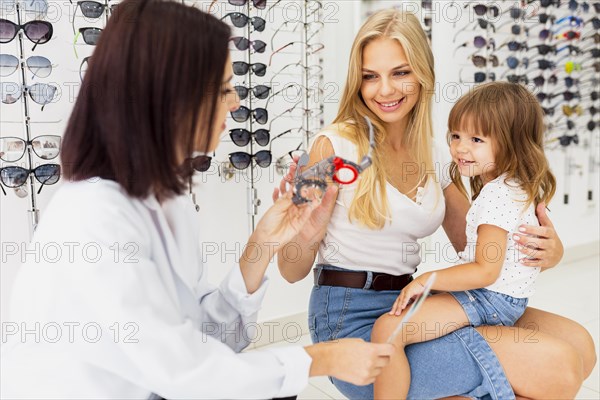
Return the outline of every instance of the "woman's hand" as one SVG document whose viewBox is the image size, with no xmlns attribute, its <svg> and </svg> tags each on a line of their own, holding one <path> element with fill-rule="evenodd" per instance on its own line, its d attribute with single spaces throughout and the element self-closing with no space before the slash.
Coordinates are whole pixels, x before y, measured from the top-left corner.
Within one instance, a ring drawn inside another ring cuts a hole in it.
<svg viewBox="0 0 600 400">
<path fill-rule="evenodd" d="M 318 243 L 323 239 L 334 208 L 337 197 L 338 189 L 337 185 L 330 185 L 321 199 L 314 204 L 317 204 L 303 228 L 299 233 L 301 240 L 310 243 Z M 297 168 L 297 157 L 290 166 L 288 174 L 281 180 L 279 188 L 275 188 L 272 196 L 274 202 L 291 191 L 287 185 L 293 185 L 295 173 Z"/>
<path fill-rule="evenodd" d="M 402 289 L 400 294 L 395 301 L 389 314 L 399 316 L 409 303 L 410 300 L 414 300 L 416 298 L 424 292 L 424 285 L 420 283 L 418 279 L 415 279 Z"/>
<path fill-rule="evenodd" d="M 323 342 L 305 348 L 313 360 L 310 371 L 310 376 L 320 376 L 327 375 L 357 385 L 365 385 L 373 383 L 384 367 L 388 365 L 395 348 L 392 344 L 382 343 L 368 343 L 361 339 L 348 338 L 339 339 L 334 342 Z"/>
<path fill-rule="evenodd" d="M 536 209 L 536 214 L 541 226 L 531 226 L 525 225 L 518 228 L 521 233 L 512 235 L 517 244 L 517 248 L 525 257 L 519 261 L 525 266 L 540 267 L 544 269 L 554 267 L 560 262 L 564 251 L 562 243 L 556 232 L 552 223 L 546 213 L 546 205 L 543 203 L 539 203 Z"/>
<path fill-rule="evenodd" d="M 311 216 L 312 210 L 318 206 L 316 199 L 315 201 L 298 206 L 292 202 L 292 192 L 288 192 L 278 198 L 274 205 L 266 212 L 257 225 L 255 231 L 249 241 L 260 243 L 269 243 L 276 251 L 286 244 L 294 237 L 300 233 Z"/>
</svg>

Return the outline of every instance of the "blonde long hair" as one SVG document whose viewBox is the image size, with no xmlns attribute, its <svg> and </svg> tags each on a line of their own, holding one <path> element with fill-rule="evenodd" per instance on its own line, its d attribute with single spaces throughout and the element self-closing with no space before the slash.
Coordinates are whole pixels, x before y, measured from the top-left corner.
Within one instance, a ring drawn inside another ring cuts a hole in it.
<svg viewBox="0 0 600 400">
<path fill-rule="evenodd" d="M 532 204 L 536 205 L 542 202 L 549 203 L 556 190 L 556 182 L 544 153 L 544 127 L 543 111 L 536 98 L 524 87 L 516 83 L 500 82 L 492 82 L 477 87 L 459 99 L 450 112 L 448 126 L 448 141 L 453 132 L 466 132 L 475 133 L 492 138 L 495 166 L 492 172 L 496 177 L 506 173 L 508 179 L 514 179 L 527 194 L 526 207 Z M 457 165 L 453 162 L 450 168 L 451 179 L 463 194 L 467 193 L 462 181 Z M 472 200 L 476 199 L 483 187 L 481 176 L 470 177 Z"/>
<path fill-rule="evenodd" d="M 363 115 L 369 116 L 376 130 L 376 140 L 377 146 L 374 152 L 373 165 L 361 174 L 349 212 L 350 220 L 354 220 L 372 229 L 382 229 L 390 217 L 386 191 L 387 176 L 383 164 L 383 150 L 381 146 L 387 134 L 382 121 L 365 104 L 360 93 L 362 82 L 362 59 L 364 47 L 375 39 L 388 38 L 396 40 L 403 47 L 409 63 L 421 86 L 419 98 L 409 117 L 409 122 L 401 143 L 412 150 L 420 172 L 420 182 L 430 178 L 435 178 L 432 156 L 433 134 L 431 111 L 431 102 L 434 92 L 435 79 L 433 55 L 426 35 L 418 19 L 412 14 L 390 9 L 380 11 L 369 17 L 358 32 L 352 47 L 346 84 L 338 113 L 334 121 L 340 134 L 357 145 L 359 158 L 367 154 L 369 148 L 368 131 Z"/>
</svg>

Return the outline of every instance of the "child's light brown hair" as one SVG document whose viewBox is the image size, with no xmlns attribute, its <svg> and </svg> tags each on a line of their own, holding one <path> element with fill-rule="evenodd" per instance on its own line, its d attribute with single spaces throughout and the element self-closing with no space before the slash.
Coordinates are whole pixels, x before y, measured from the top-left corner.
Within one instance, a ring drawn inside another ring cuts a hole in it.
<svg viewBox="0 0 600 400">
<path fill-rule="evenodd" d="M 516 180 L 527 194 L 527 206 L 533 203 L 536 207 L 541 201 L 548 204 L 556 191 L 556 182 L 544 153 L 544 129 L 543 110 L 535 97 L 523 85 L 507 82 L 492 82 L 478 86 L 459 99 L 450 112 L 448 124 L 449 129 L 448 140 L 453 132 L 467 132 L 491 138 L 495 157 L 495 177 L 506 174 L 507 178 Z M 450 168 L 450 174 L 453 182 L 463 194 L 467 195 L 457 165 L 453 162 Z M 470 183 L 473 201 L 478 196 L 483 186 L 481 176 L 470 177 Z"/>
</svg>

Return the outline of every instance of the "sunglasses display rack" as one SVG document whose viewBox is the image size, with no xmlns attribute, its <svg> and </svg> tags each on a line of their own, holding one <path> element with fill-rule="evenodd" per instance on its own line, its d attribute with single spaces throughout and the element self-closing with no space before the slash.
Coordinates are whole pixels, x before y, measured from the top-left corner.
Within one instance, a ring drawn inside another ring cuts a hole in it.
<svg viewBox="0 0 600 400">
<path fill-rule="evenodd" d="M 26 139 L 2 134 L 0 151 L 3 165 L 0 171 L 3 196 L 8 194 L 6 189 L 13 189 L 18 198 L 28 197 L 30 202 L 28 211 L 29 223 L 29 237 L 33 235 L 39 221 L 39 211 L 37 196 L 45 185 L 56 184 L 60 178 L 60 166 L 56 164 L 46 164 L 36 165 L 33 158 L 36 156 L 43 160 L 49 160 L 57 157 L 60 149 L 60 137 L 47 135 L 39 136 L 32 139 L 31 126 L 32 122 L 30 99 L 44 107 L 54 99 L 57 90 L 55 86 L 43 83 L 28 84 L 27 69 L 36 77 L 44 78 L 50 75 L 52 66 L 47 58 L 39 56 L 27 56 L 24 48 L 26 44 L 25 36 L 34 43 L 32 51 L 39 45 L 45 44 L 52 38 L 53 28 L 50 23 L 39 19 L 46 12 L 47 4 L 40 2 L 26 2 L 15 1 L 12 9 L 2 9 L 3 13 L 9 13 L 15 16 L 17 20 L 16 24 L 8 20 L 3 20 L 2 39 L 15 33 L 17 41 L 18 55 L 2 54 L 2 76 L 8 76 L 16 71 L 20 79 L 19 83 L 7 82 L 2 78 L 2 104 L 3 111 L 0 115 L 0 123 L 16 123 L 5 118 L 9 114 L 8 107 L 20 99 L 22 106 L 22 123 Z M 24 23 L 26 14 L 36 14 L 36 19 Z M 13 67 L 15 71 L 5 71 Z M 14 165 L 19 160 L 22 165 Z M 36 188 L 36 179 L 40 186 Z"/>
<path fill-rule="evenodd" d="M 504 80 L 523 84 L 535 94 L 544 110 L 547 127 L 547 149 L 552 154 L 554 149 L 560 149 L 564 157 L 563 203 L 568 205 L 571 180 L 587 171 L 589 184 L 585 196 L 588 202 L 593 202 L 598 170 L 598 145 L 600 130 L 597 111 L 600 76 L 600 1 L 550 0 L 537 0 L 511 1 L 505 0 L 492 2 L 472 1 L 456 1 L 452 4 L 460 10 L 463 22 L 455 23 L 456 30 L 454 35 L 455 57 L 465 59 L 458 74 L 459 81 L 464 84 L 477 84 L 497 80 Z M 587 150 L 590 156 L 583 157 L 580 153 Z M 587 158 L 588 168 L 580 163 Z"/>
<path fill-rule="evenodd" d="M 273 181 L 280 179 L 278 173 L 285 173 L 288 165 L 292 162 L 293 151 L 308 148 L 312 133 L 323 127 L 322 51 L 324 47 L 318 40 L 323 27 L 323 5 L 320 1 L 310 0 L 296 2 L 256 0 L 224 0 L 212 3 L 211 12 L 232 26 L 231 53 L 233 61 L 234 80 L 233 84 L 241 102 L 240 109 L 231 113 L 229 135 L 216 151 L 216 155 L 227 154 L 227 161 L 219 162 L 219 173 L 226 180 L 236 180 L 241 174 L 247 185 L 247 206 L 250 232 L 254 229 L 261 202 L 259 193 L 263 193 L 262 181 L 268 175 L 270 179 L 268 198 L 271 192 Z M 234 126 L 234 122 L 244 126 Z"/>
<path fill-rule="evenodd" d="M 79 0 L 74 3 L 73 0 L 69 0 L 72 6 L 72 21 L 71 21 L 74 37 L 73 46 L 75 57 L 80 58 L 77 49 L 79 38 L 82 37 L 85 45 L 92 46 L 96 45 L 103 30 L 107 23 L 111 13 L 113 13 L 119 3 L 112 0 L 84 1 Z M 84 18 L 86 22 L 91 21 L 96 22 L 102 20 L 101 27 L 95 26 L 86 26 L 76 28 L 75 23 L 78 17 Z M 82 82 L 90 59 L 91 59 L 91 54 L 82 58 L 79 69 L 79 76 Z"/>
</svg>

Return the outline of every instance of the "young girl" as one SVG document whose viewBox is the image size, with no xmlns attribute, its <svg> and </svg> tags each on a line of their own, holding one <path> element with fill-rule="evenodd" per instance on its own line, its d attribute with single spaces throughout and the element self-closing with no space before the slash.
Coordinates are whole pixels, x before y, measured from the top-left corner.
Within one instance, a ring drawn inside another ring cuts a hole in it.
<svg viewBox="0 0 600 400">
<path fill-rule="evenodd" d="M 397 351 L 390 364 L 375 382 L 375 399 L 392 399 L 406 398 L 410 387 L 410 368 L 404 352 L 404 346 L 437 338 L 464 326 L 499 325 L 512 326 L 525 310 L 529 297 L 534 293 L 534 283 L 541 269 L 522 266 L 520 252 L 512 237 L 521 224 L 538 225 L 535 213 L 536 204 L 549 202 L 555 191 L 555 179 L 551 172 L 543 150 L 544 126 L 542 109 L 534 96 L 524 86 L 503 82 L 493 82 L 476 88 L 459 100 L 450 113 L 448 138 L 453 161 L 450 170 L 452 181 L 462 192 L 466 193 L 460 176 L 470 177 L 473 202 L 467 216 L 467 247 L 458 255 L 464 263 L 438 271 L 432 289 L 448 292 L 431 296 L 405 327 L 396 340 Z M 423 292 L 425 282 L 433 272 L 428 272 L 420 276 L 405 287 L 397 298 L 389 314 L 379 318 L 373 328 L 372 339 L 376 342 L 385 342 L 397 324 L 409 301 Z"/>
</svg>

